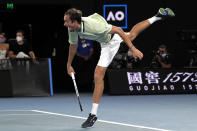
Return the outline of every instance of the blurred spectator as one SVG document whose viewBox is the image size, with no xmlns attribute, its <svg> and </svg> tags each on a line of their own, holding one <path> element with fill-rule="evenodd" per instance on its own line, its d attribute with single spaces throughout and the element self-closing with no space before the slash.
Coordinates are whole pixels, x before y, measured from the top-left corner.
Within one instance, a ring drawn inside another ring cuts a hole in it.
<svg viewBox="0 0 197 131">
<path fill-rule="evenodd" d="M 197 49 L 195 48 L 188 50 L 189 58 L 188 64 L 189 63 L 187 66 L 192 67 L 197 67 Z M 196 43 L 196 45 L 197 45 L 197 44 Z"/>
<path fill-rule="evenodd" d="M 90 40 L 83 39 L 79 38 L 77 52 L 77 56 L 78 56 L 84 60 L 84 61 L 88 61 L 92 55 L 94 50 L 93 49 L 93 42 Z"/>
<path fill-rule="evenodd" d="M 127 56 L 127 67 L 128 69 L 132 69 L 133 67 L 133 63 L 135 60 L 132 55 L 132 52 L 129 50 L 128 49 Z"/>
<path fill-rule="evenodd" d="M 126 67 L 126 58 L 127 60 L 126 56 L 127 58 L 126 53 L 120 52 L 118 51 L 113 60 L 111 63 L 109 68 L 116 69 L 122 69 Z"/>
<path fill-rule="evenodd" d="M 110 65 L 109 66 L 110 69 L 119 69 L 126 68 L 127 53 L 127 52 L 129 49 L 127 45 L 123 42 L 120 44 L 120 47 L 118 51 L 114 57 L 114 58 Z"/>
<path fill-rule="evenodd" d="M 7 40 L 6 37 L 5 33 L 0 33 L 0 59 L 6 59 L 9 47 L 9 45 L 6 40 Z"/>
<path fill-rule="evenodd" d="M 78 46 L 75 58 L 73 62 L 76 63 L 72 65 L 75 67 L 75 70 L 77 72 L 78 82 L 79 86 L 83 87 L 83 91 L 86 91 L 92 88 L 93 82 L 94 70 L 93 65 L 94 67 L 94 59 L 92 59 L 94 52 L 93 45 L 93 41 L 91 40 L 83 39 L 79 38 L 78 42 Z M 75 65 L 79 65 L 81 66 L 76 66 L 76 68 Z"/>
<path fill-rule="evenodd" d="M 27 42 L 28 41 L 24 39 L 24 32 L 22 30 L 18 30 L 16 34 L 16 40 L 12 41 L 10 41 L 9 51 L 8 53 L 8 57 L 13 58 L 30 58 L 35 59 L 35 55 L 30 44 Z"/>
<path fill-rule="evenodd" d="M 112 62 L 109 67 L 109 68 L 114 69 L 118 69 L 129 68 L 129 69 L 133 68 L 137 68 L 139 65 L 139 61 L 138 59 L 134 59 L 132 53 L 123 41 L 120 45 L 120 47 Z"/>
<path fill-rule="evenodd" d="M 154 56 L 151 62 L 151 67 L 154 68 L 171 68 L 172 66 L 173 58 L 172 54 L 168 52 L 167 47 L 165 44 L 163 44 L 159 46 L 157 51 L 155 53 L 154 51 Z"/>
</svg>

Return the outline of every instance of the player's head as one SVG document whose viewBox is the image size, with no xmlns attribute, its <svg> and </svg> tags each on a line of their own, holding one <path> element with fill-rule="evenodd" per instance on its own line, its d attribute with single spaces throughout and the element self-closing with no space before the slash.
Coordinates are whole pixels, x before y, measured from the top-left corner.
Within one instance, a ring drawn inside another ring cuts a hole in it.
<svg viewBox="0 0 197 131">
<path fill-rule="evenodd" d="M 79 25 L 81 22 L 82 12 L 81 11 L 74 8 L 72 8 L 68 10 L 67 11 L 64 16 L 64 26 L 68 27 L 70 31 L 72 31 L 76 29 L 78 29 Z"/>
</svg>

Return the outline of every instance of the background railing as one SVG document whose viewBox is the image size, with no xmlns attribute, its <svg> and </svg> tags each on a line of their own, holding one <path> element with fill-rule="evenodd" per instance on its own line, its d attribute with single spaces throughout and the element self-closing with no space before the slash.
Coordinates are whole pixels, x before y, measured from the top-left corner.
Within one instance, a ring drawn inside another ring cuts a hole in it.
<svg viewBox="0 0 197 131">
<path fill-rule="evenodd" d="M 0 86 L 0 96 L 52 96 L 53 94 L 52 78 L 51 65 L 51 60 L 47 58 L 42 58 L 34 60 L 30 59 L 6 59 L 0 60 L 0 80 L 2 84 Z"/>
</svg>

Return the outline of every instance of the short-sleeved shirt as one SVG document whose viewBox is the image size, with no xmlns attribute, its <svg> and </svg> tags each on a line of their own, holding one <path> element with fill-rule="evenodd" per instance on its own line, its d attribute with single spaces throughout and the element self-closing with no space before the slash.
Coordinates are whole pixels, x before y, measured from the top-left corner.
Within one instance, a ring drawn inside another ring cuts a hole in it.
<svg viewBox="0 0 197 131">
<path fill-rule="evenodd" d="M 14 41 L 12 42 L 11 42 L 9 46 L 9 50 L 14 52 L 14 54 L 18 54 L 20 52 L 24 52 L 24 53 L 29 55 L 29 52 L 32 51 L 32 47 L 27 41 L 23 41 L 25 42 L 21 45 L 20 45 L 16 43 L 18 42 Z"/>
<path fill-rule="evenodd" d="M 72 32 L 68 31 L 69 37 L 69 43 L 72 44 L 77 44 L 78 42 L 78 36 L 83 39 L 87 39 L 96 41 L 100 43 L 107 43 L 109 42 L 111 38 L 111 34 L 108 33 L 112 30 L 112 25 L 107 23 L 105 19 L 103 17 L 96 13 L 94 13 L 94 14 L 87 17 L 82 17 L 81 28 L 82 29 L 78 31 L 76 30 Z"/>
</svg>

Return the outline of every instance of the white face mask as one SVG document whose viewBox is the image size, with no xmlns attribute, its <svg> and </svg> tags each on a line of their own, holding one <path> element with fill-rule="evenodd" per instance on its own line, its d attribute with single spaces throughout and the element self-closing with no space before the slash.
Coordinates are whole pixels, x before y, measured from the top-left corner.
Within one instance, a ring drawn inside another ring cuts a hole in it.
<svg viewBox="0 0 197 131">
<path fill-rule="evenodd" d="M 164 53 L 160 55 L 164 58 L 165 56 L 166 58 L 166 55 L 168 54 Z"/>
<path fill-rule="evenodd" d="M 18 42 L 22 41 L 22 37 L 18 36 L 16 38 L 17 42 Z"/>
<path fill-rule="evenodd" d="M 130 51 L 129 50 L 127 54 L 130 58 L 132 56 L 132 52 Z"/>
</svg>

